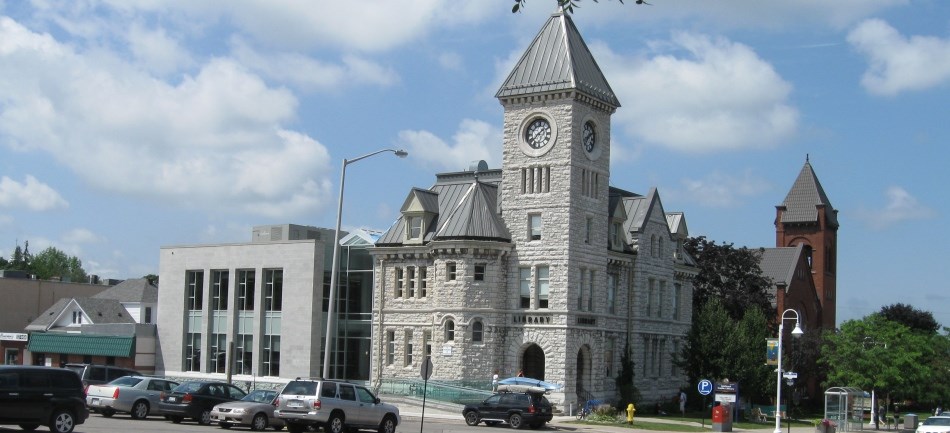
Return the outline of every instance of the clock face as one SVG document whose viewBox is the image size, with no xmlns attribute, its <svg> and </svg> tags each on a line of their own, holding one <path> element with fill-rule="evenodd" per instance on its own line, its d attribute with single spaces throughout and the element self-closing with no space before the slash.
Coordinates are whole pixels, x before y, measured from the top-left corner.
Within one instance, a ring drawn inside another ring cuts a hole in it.
<svg viewBox="0 0 950 433">
<path fill-rule="evenodd" d="M 583 133 L 583 144 L 587 152 L 589 153 L 593 152 L 595 148 L 596 136 L 594 126 L 591 122 L 586 122 L 584 126 Z"/>
<path fill-rule="evenodd" d="M 537 118 L 531 122 L 525 130 L 525 140 L 533 149 L 539 149 L 548 145 L 550 141 L 552 132 L 550 125 L 546 119 L 542 118 Z"/>
</svg>

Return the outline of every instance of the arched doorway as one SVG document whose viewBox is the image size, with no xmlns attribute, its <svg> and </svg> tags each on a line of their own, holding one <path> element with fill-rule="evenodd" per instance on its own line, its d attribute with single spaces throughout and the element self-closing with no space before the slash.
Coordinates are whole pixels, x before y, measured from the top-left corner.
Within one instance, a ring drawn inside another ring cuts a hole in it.
<svg viewBox="0 0 950 433">
<path fill-rule="evenodd" d="M 536 344 L 532 344 L 526 348 L 522 356 L 522 371 L 525 377 L 534 378 L 540 380 L 545 380 L 545 356 L 543 350 Z"/>
<path fill-rule="evenodd" d="M 584 345 L 578 351 L 576 361 L 576 369 L 575 386 L 577 395 L 580 400 L 586 400 L 590 398 L 592 383 L 591 378 L 592 366 L 590 350 L 588 346 Z"/>
</svg>

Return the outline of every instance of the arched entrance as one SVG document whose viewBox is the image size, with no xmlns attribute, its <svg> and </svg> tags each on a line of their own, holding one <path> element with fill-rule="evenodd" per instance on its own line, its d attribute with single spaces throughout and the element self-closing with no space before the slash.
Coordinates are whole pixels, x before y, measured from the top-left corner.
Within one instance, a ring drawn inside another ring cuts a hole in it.
<svg viewBox="0 0 950 433">
<path fill-rule="evenodd" d="M 522 371 L 525 377 L 534 378 L 540 380 L 545 380 L 545 356 L 543 350 L 536 344 L 532 344 L 524 350 L 522 357 Z"/>
<path fill-rule="evenodd" d="M 591 356 L 589 346 L 583 345 L 578 351 L 576 361 L 576 369 L 575 386 L 577 395 L 580 400 L 587 400 L 591 394 L 591 389 L 592 383 L 591 379 L 592 367 Z"/>
</svg>

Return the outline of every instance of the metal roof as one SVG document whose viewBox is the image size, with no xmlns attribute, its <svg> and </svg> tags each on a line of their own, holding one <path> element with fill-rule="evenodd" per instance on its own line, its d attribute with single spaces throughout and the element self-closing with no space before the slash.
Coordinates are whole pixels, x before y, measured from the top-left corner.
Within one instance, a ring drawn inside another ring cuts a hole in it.
<svg viewBox="0 0 950 433">
<path fill-rule="evenodd" d="M 122 323 L 136 323 L 119 301 L 112 299 L 84 298 L 62 298 L 42 313 L 25 328 L 28 331 L 45 331 L 50 330 L 62 314 L 74 303 L 93 324 Z"/>
<path fill-rule="evenodd" d="M 474 238 L 511 241 L 511 236 L 497 211 L 497 186 L 476 181 L 470 185 L 463 197 L 442 221 L 435 237 L 439 239 L 470 239 Z"/>
<path fill-rule="evenodd" d="M 829 227 L 838 227 L 837 215 L 810 164 L 807 157 L 806 162 L 781 206 L 785 208 L 781 218 L 781 223 L 818 223 L 818 206 L 823 204 L 826 208 L 826 216 Z"/>
<path fill-rule="evenodd" d="M 132 302 L 157 303 L 157 294 L 158 290 L 157 286 L 149 282 L 149 280 L 144 278 L 137 278 L 135 279 L 128 279 L 93 296 L 93 298 L 102 299 L 112 299 L 121 302 Z"/>
<path fill-rule="evenodd" d="M 800 257 L 802 253 L 803 246 L 800 244 L 794 247 L 762 248 L 759 253 L 760 259 L 760 266 L 763 275 L 771 279 L 775 284 L 780 285 L 788 286 L 791 282 Z"/>
<path fill-rule="evenodd" d="M 128 336 L 113 336 L 78 334 L 71 334 L 56 332 L 35 332 L 30 334 L 28 348 L 31 352 L 40 353 L 62 353 L 80 355 L 126 357 L 130 357 L 134 354 L 133 350 L 136 337 Z"/>
<path fill-rule="evenodd" d="M 675 237 L 688 238 L 688 231 L 683 212 L 670 212 L 666 214 L 667 223 L 671 232 Z"/>
<path fill-rule="evenodd" d="M 496 98 L 501 98 L 562 90 L 575 89 L 613 107 L 620 107 L 619 102 L 569 15 L 558 12 L 552 15 L 533 41 L 496 94 Z"/>
</svg>

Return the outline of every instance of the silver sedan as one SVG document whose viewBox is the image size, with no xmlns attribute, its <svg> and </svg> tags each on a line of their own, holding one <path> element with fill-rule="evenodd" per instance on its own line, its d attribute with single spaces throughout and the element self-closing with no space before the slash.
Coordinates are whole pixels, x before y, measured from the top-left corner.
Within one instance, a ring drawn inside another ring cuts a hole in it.
<svg viewBox="0 0 950 433">
<path fill-rule="evenodd" d="M 91 411 L 99 413 L 106 417 L 110 417 L 117 412 L 123 412 L 130 413 L 133 419 L 143 419 L 150 414 L 157 415 L 158 403 L 161 393 L 177 386 L 179 383 L 160 378 L 140 376 L 124 376 L 103 385 L 89 385 L 87 390 L 86 401 L 87 406 Z"/>
<path fill-rule="evenodd" d="M 273 416 L 275 407 L 272 403 L 277 396 L 277 392 L 272 390 L 253 390 L 241 400 L 223 403 L 214 406 L 210 414 L 212 422 L 217 422 L 221 428 L 229 428 L 233 425 L 248 425 L 253 430 L 260 431 L 270 427 L 276 430 L 281 430 L 285 425 L 284 421 Z"/>
</svg>

